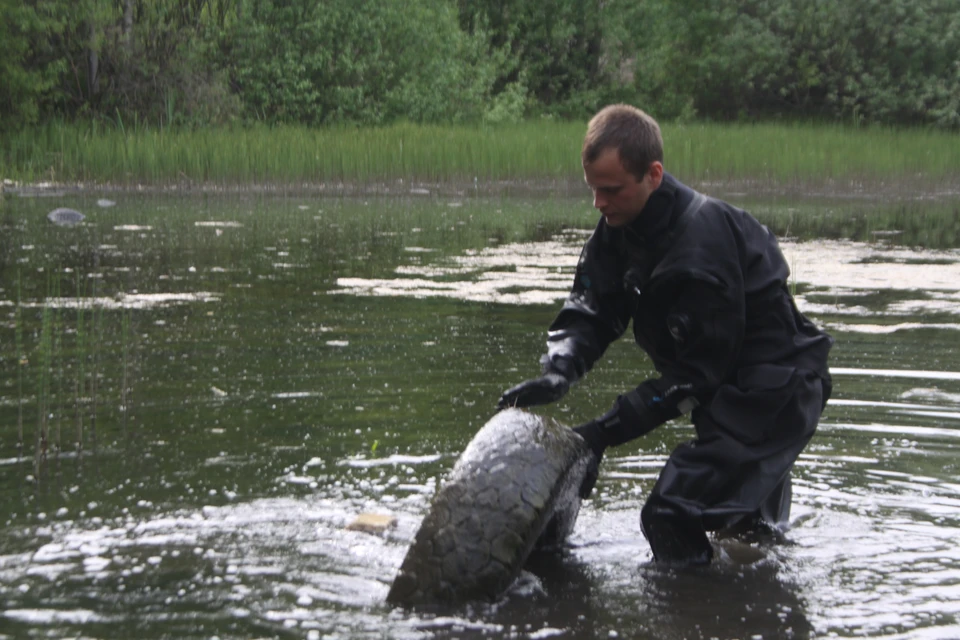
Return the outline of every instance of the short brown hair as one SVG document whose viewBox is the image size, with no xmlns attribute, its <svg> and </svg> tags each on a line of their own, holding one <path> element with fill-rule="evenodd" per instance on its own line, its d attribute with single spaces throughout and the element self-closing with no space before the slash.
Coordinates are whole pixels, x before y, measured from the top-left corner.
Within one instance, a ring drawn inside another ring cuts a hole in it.
<svg viewBox="0 0 960 640">
<path fill-rule="evenodd" d="M 617 150 L 623 167 L 639 180 L 643 178 L 652 162 L 657 161 L 663 162 L 663 145 L 661 133 L 658 123 L 649 115 L 636 107 L 624 104 L 615 104 L 603 108 L 589 122 L 581 153 L 582 164 L 589 164 L 595 161 L 603 151 L 612 148 Z"/>
</svg>

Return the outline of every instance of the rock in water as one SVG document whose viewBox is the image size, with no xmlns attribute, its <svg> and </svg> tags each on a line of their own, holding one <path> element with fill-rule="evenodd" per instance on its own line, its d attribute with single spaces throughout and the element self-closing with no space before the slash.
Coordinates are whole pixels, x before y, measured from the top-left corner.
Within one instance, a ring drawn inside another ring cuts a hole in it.
<svg viewBox="0 0 960 640">
<path fill-rule="evenodd" d="M 393 527 L 396 526 L 397 520 L 395 516 L 381 514 L 367 513 L 362 513 L 346 526 L 346 530 L 359 531 L 374 534 L 380 534 Z"/>
<path fill-rule="evenodd" d="M 56 208 L 47 215 L 48 220 L 53 223 L 62 226 L 69 226 L 77 224 L 83 221 L 85 217 L 81 212 L 68 208 Z"/>
<path fill-rule="evenodd" d="M 556 421 L 513 408 L 498 413 L 476 434 L 437 493 L 387 595 L 388 602 L 404 606 L 450 604 L 497 598 L 513 583 L 533 549 L 561 544 L 573 529 L 580 507 L 579 490 L 593 456 L 581 437 Z"/>
</svg>

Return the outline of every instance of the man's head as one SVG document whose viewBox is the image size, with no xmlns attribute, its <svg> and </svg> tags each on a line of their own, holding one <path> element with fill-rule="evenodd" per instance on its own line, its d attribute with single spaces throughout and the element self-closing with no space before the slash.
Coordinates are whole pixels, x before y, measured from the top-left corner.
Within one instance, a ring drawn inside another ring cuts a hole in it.
<svg viewBox="0 0 960 640">
<path fill-rule="evenodd" d="M 608 225 L 618 228 L 633 221 L 640 213 L 650 196 L 660 185 L 663 173 L 663 145 L 659 126 L 653 118 L 635 107 L 621 104 L 605 107 L 590 120 L 584 141 L 581 156 L 586 181 L 594 193 L 594 205 L 603 215 Z"/>
</svg>

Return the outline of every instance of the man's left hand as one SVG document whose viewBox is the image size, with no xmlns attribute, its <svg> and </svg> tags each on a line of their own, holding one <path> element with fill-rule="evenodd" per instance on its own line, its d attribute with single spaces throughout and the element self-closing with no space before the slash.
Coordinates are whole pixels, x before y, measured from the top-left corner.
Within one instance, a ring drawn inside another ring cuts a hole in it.
<svg viewBox="0 0 960 640">
<path fill-rule="evenodd" d="M 600 426 L 597 421 L 592 421 L 572 429 L 583 438 L 590 449 L 592 454 L 589 461 L 585 476 L 580 488 L 579 494 L 581 499 L 586 499 L 591 495 L 597 481 L 599 473 L 599 466 L 606 448 L 605 440 Z"/>
</svg>

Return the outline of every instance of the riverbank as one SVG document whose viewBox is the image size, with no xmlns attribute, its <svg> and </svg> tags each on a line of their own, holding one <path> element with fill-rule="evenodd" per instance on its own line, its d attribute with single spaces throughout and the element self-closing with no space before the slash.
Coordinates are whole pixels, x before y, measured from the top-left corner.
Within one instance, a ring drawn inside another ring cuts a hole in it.
<svg viewBox="0 0 960 640">
<path fill-rule="evenodd" d="M 23 193 L 26 184 L 104 190 L 271 190 L 343 194 L 373 192 L 389 194 L 441 189 L 465 192 L 478 189 L 485 192 L 583 190 L 579 153 L 584 124 L 540 121 L 499 127 L 431 126 L 400 125 L 378 128 L 313 129 L 301 127 L 265 127 L 188 130 L 143 129 L 132 131 L 95 125 L 55 125 L 0 135 L 0 177 L 12 181 Z M 834 125 L 788 124 L 721 125 L 717 124 L 666 124 L 663 128 L 667 169 L 694 185 L 763 191 L 823 191 L 839 194 L 863 191 L 873 193 L 952 190 L 960 181 L 960 134 L 920 129 L 855 128 Z"/>
<path fill-rule="evenodd" d="M 241 184 L 184 181 L 172 184 L 49 182 L 24 183 L 6 180 L 0 186 L 0 196 L 27 198 L 53 198 L 76 195 L 83 196 L 118 194 L 166 194 L 223 196 L 256 194 L 292 197 L 438 197 L 456 199 L 475 197 L 559 197 L 588 198 L 589 194 L 582 179 L 555 180 L 411 182 L 400 179 L 393 182 L 356 183 L 352 182 L 251 183 Z M 897 179 L 835 180 L 831 179 L 782 181 L 770 180 L 689 180 L 682 174 L 677 175 L 692 187 L 717 197 L 770 197 L 864 201 L 953 201 L 960 198 L 960 172 L 957 176 L 934 180 L 921 177 L 904 177 Z"/>
</svg>

